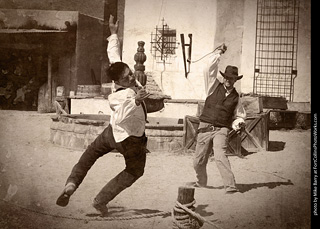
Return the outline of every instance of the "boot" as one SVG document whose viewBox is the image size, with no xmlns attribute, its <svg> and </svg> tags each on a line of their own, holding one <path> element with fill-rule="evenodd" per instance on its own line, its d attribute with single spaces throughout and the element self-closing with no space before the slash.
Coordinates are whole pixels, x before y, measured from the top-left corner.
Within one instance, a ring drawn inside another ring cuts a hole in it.
<svg viewBox="0 0 320 229">
<path fill-rule="evenodd" d="M 138 179 L 133 176 L 125 171 L 123 171 L 120 173 L 106 184 L 97 195 L 94 200 L 94 204 L 93 205 L 97 210 L 101 212 L 99 209 L 101 206 L 105 206 L 106 208 L 106 204 L 116 197 L 118 194 L 128 187 L 129 187 Z"/>
<path fill-rule="evenodd" d="M 64 207 L 68 205 L 70 197 L 75 191 L 77 187 L 76 186 L 75 184 L 70 182 L 71 183 L 67 183 L 63 191 L 58 198 L 56 202 L 57 205 Z"/>
<path fill-rule="evenodd" d="M 102 216 L 106 216 L 108 213 L 108 209 L 106 205 L 107 204 L 101 204 L 96 201 L 96 199 L 94 199 L 92 205 L 101 215 Z"/>
</svg>

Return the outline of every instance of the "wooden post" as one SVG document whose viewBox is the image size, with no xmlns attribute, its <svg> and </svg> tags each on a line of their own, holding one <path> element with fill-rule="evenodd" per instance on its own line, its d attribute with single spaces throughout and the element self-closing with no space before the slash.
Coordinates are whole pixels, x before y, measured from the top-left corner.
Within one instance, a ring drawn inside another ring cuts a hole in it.
<svg viewBox="0 0 320 229">
<path fill-rule="evenodd" d="M 194 201 L 194 196 L 195 188 L 189 187 L 185 187 L 183 186 L 178 188 L 178 196 L 177 201 L 183 205 L 188 204 Z M 184 215 L 186 215 L 183 213 L 175 212 L 175 215 L 179 216 Z"/>
<path fill-rule="evenodd" d="M 178 192 L 178 196 L 177 201 L 182 204 L 187 204 L 192 202 L 193 200 L 194 202 L 194 193 L 195 189 L 191 187 L 179 187 Z"/>
<path fill-rule="evenodd" d="M 51 54 L 48 54 L 48 83 L 47 81 L 48 87 L 48 111 L 50 111 L 52 106 L 52 58 Z"/>
<path fill-rule="evenodd" d="M 178 196 L 177 200 L 180 204 L 177 203 L 174 208 L 173 214 L 174 216 L 173 225 L 173 229 L 182 228 L 195 228 L 193 220 L 190 219 L 190 217 L 189 213 L 182 209 L 180 205 L 183 205 L 190 210 L 193 211 L 195 210 L 194 205 L 193 207 L 194 201 L 194 193 L 195 189 L 192 187 L 185 187 L 183 186 L 178 188 Z"/>
<path fill-rule="evenodd" d="M 138 44 L 137 52 L 134 56 L 134 61 L 135 59 L 136 64 L 134 65 L 135 73 L 134 72 L 136 78 L 142 85 L 142 86 L 146 85 L 147 77 L 144 72 L 145 71 L 145 67 L 143 64 L 146 60 L 147 58 L 144 52 L 144 48 L 145 42 L 141 41 L 139 41 Z"/>
</svg>

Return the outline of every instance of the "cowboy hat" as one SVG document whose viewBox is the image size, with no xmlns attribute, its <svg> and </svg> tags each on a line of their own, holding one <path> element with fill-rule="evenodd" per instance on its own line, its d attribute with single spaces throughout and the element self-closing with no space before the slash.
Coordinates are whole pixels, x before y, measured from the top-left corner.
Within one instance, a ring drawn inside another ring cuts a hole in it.
<svg viewBox="0 0 320 229">
<path fill-rule="evenodd" d="M 227 66 L 224 73 L 220 71 L 221 75 L 225 78 L 232 78 L 238 80 L 239 80 L 244 76 L 242 75 L 239 76 L 238 73 L 238 68 L 234 66 L 229 66 L 231 65 Z"/>
</svg>

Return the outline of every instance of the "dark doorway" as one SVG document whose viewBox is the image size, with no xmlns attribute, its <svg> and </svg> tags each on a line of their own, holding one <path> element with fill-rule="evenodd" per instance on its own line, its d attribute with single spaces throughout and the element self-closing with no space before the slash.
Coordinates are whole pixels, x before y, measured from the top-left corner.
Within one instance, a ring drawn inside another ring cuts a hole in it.
<svg viewBox="0 0 320 229">
<path fill-rule="evenodd" d="M 0 63 L 0 109 L 17 110 L 37 110 L 38 102 L 38 94 L 40 86 L 47 81 L 47 76 L 45 62 L 42 57 L 41 51 L 36 49 L 23 49 L 1 48 Z"/>
</svg>

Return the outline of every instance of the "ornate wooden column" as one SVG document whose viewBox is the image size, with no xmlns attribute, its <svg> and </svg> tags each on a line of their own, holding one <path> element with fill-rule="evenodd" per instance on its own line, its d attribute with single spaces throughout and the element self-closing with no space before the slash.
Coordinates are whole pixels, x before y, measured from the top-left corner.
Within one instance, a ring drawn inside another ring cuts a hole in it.
<svg viewBox="0 0 320 229">
<path fill-rule="evenodd" d="M 134 61 L 135 59 L 136 64 L 134 65 L 135 73 L 134 72 L 136 79 L 143 85 L 141 86 L 145 86 L 147 81 L 147 77 L 144 72 L 145 71 L 145 67 L 143 64 L 146 60 L 147 58 L 144 52 L 145 51 L 144 48 L 145 42 L 143 41 L 139 41 L 138 44 L 137 52 L 134 56 Z"/>
</svg>

